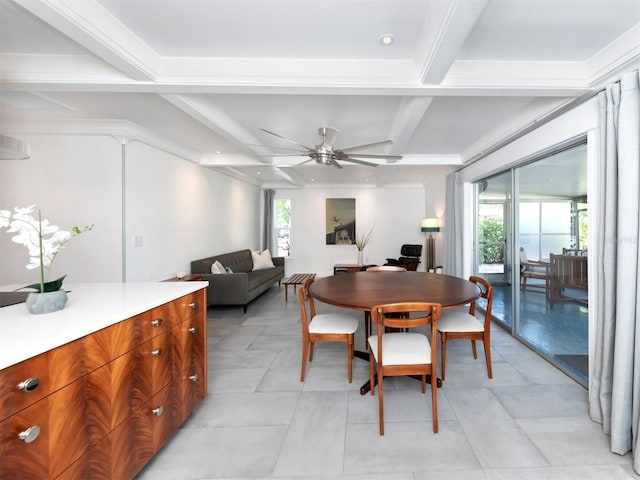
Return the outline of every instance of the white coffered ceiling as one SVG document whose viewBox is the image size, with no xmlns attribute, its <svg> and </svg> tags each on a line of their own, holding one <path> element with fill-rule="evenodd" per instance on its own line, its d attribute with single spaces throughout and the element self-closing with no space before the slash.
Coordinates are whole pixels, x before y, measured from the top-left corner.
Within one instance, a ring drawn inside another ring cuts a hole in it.
<svg viewBox="0 0 640 480">
<path fill-rule="evenodd" d="M 0 127 L 5 133 L 54 132 L 106 133 L 121 132 L 202 165 L 255 184 L 274 187 L 315 185 L 398 185 L 430 182 L 429 178 L 471 161 L 511 136 L 586 97 L 623 72 L 640 64 L 640 0 L 0 0 Z M 365 153 L 402 155 L 402 160 L 374 168 L 343 163 L 344 169 L 310 163 L 297 165 L 308 157 L 270 157 L 295 146 L 260 130 L 265 129 L 312 147 L 321 142 L 317 130 L 325 125 L 340 130 L 334 146 L 342 148 L 390 139 L 394 145 L 369 149 Z M 395 41 L 390 47 L 379 44 L 382 34 L 393 34 Z"/>
</svg>

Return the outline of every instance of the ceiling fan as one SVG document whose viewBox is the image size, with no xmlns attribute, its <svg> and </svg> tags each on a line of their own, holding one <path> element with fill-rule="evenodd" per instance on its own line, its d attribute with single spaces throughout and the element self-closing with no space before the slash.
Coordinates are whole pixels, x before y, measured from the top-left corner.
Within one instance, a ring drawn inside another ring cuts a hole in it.
<svg viewBox="0 0 640 480">
<path fill-rule="evenodd" d="M 312 148 L 278 134 L 265 129 L 260 129 L 263 131 L 293 144 L 304 150 L 291 150 L 299 153 L 292 154 L 281 154 L 267 155 L 271 157 L 293 156 L 308 155 L 310 159 L 298 164 L 301 165 L 313 161 L 318 164 L 327 165 L 332 165 L 338 168 L 343 168 L 338 161 L 343 161 L 373 167 L 379 165 L 362 159 L 383 159 L 394 162 L 402 158 L 401 156 L 391 155 L 361 154 L 356 151 L 374 147 L 393 144 L 391 140 L 377 142 L 340 149 L 336 149 L 333 145 L 339 130 L 331 127 L 319 127 L 318 132 L 322 139 L 321 143 Z M 282 149 L 281 147 L 273 147 L 275 148 Z"/>
</svg>

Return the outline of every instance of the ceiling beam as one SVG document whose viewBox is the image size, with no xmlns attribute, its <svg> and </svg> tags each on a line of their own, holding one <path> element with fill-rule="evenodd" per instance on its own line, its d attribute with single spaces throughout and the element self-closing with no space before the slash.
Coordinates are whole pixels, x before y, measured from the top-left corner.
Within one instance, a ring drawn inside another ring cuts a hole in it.
<svg viewBox="0 0 640 480">
<path fill-rule="evenodd" d="M 441 83 L 457 56 L 460 49 L 488 4 L 488 0 L 477 0 L 471 1 L 453 0 L 449 2 L 431 2 L 430 7 L 432 14 L 428 16 L 422 31 L 422 37 L 418 44 L 427 47 L 416 55 L 415 61 L 421 82 L 425 84 L 437 84 Z"/>
<path fill-rule="evenodd" d="M 400 154 L 406 147 L 429 107 L 434 97 L 406 97 L 401 102 L 391 126 L 390 133 L 390 137 L 394 144 L 391 152 Z"/>
<path fill-rule="evenodd" d="M 261 143 L 237 122 L 209 100 L 202 96 L 184 95 L 160 95 L 167 101 L 189 115 L 202 124 L 217 134 L 233 143 L 241 146 L 261 157 L 261 162 L 265 164 L 271 164 L 271 161 L 265 155 L 273 155 L 272 151 L 266 147 L 256 146 Z"/>
<path fill-rule="evenodd" d="M 143 81 L 156 79 L 156 73 L 159 63 L 159 58 L 157 54 L 134 34 L 117 20 L 98 2 L 94 0 L 86 0 L 70 2 L 62 0 L 12 0 L 16 4 L 73 40 L 103 61 L 135 80 Z"/>
</svg>

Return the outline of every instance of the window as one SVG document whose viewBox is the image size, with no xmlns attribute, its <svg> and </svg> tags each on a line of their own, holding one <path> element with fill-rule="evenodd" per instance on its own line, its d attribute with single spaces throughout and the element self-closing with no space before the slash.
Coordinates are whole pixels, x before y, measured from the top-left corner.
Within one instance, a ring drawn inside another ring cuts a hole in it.
<svg viewBox="0 0 640 480">
<path fill-rule="evenodd" d="M 277 256 L 289 256 L 290 254 L 291 241 L 290 237 L 291 227 L 291 199 L 274 199 L 274 208 L 275 214 L 274 218 L 275 224 L 274 226 L 275 242 L 277 249 Z"/>
</svg>

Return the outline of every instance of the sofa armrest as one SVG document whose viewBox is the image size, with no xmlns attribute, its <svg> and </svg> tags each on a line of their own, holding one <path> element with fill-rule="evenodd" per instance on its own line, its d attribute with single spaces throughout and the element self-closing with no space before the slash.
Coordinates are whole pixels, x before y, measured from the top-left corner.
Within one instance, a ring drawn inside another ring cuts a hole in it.
<svg viewBox="0 0 640 480">
<path fill-rule="evenodd" d="M 275 267 L 281 266 L 284 267 L 285 263 L 285 257 L 272 257 L 272 261 Z"/>
</svg>

